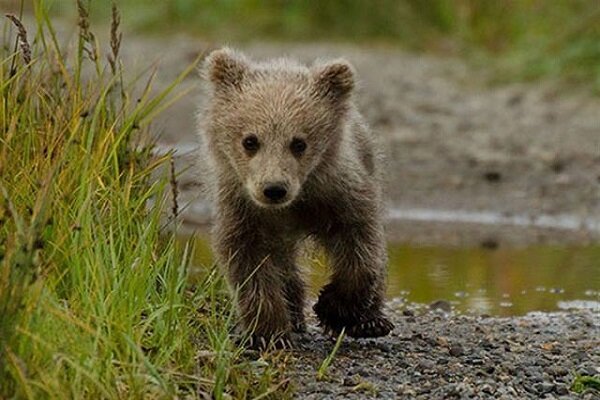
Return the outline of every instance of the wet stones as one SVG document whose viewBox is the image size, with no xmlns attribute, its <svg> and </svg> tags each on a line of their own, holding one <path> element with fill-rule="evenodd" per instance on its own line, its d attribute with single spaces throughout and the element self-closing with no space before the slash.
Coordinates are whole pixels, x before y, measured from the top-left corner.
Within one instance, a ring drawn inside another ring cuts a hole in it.
<svg viewBox="0 0 600 400">
<path fill-rule="evenodd" d="M 295 376 L 298 398 L 398 399 L 459 399 L 463 398 L 502 399 L 576 398 L 570 389 L 576 373 L 599 374 L 600 354 L 590 351 L 589 323 L 600 324 L 600 316 L 585 311 L 551 314 L 534 314 L 524 317 L 502 318 L 491 317 L 484 319 L 474 316 L 449 313 L 404 304 L 404 309 L 419 310 L 409 317 L 403 315 L 403 309 L 396 308 L 393 318 L 398 325 L 396 335 L 380 340 L 344 340 L 328 372 L 331 380 L 315 383 L 314 376 L 325 355 L 329 354 L 332 345 L 330 341 L 318 340 L 318 331 L 309 329 L 309 340 L 303 341 L 301 347 L 294 354 L 294 363 L 298 372 Z M 599 398 L 597 392 L 583 393 L 582 398 Z M 562 348 L 562 353 L 557 355 L 552 352 L 553 348 Z"/>
<path fill-rule="evenodd" d="M 452 309 L 451 303 L 445 300 L 438 300 L 433 302 L 429 305 L 430 310 L 435 311 L 439 310 L 445 312 L 445 313 L 449 313 L 453 310 Z"/>
</svg>

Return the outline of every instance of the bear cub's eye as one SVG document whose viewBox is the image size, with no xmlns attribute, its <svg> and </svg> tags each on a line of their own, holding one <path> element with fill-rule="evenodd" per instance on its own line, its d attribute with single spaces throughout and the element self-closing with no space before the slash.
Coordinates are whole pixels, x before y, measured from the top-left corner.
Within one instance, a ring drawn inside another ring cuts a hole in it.
<svg viewBox="0 0 600 400">
<path fill-rule="evenodd" d="M 291 141 L 290 148 L 291 150 L 294 155 L 299 156 L 303 154 L 306 149 L 307 145 L 305 141 L 303 139 L 297 138 L 293 138 L 292 143 Z"/>
<path fill-rule="evenodd" d="M 249 152 L 255 152 L 259 149 L 260 145 L 257 136 L 252 134 L 247 136 L 242 140 L 242 144 L 245 150 Z"/>
</svg>

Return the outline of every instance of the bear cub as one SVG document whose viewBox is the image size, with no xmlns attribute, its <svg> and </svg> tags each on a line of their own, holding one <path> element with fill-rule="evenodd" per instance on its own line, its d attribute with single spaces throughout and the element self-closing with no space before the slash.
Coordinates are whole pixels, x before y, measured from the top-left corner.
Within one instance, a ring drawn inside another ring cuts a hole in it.
<svg viewBox="0 0 600 400">
<path fill-rule="evenodd" d="M 242 327 L 252 333 L 253 343 L 290 340 L 290 332 L 304 332 L 305 287 L 296 259 L 304 239 L 311 238 L 325 250 L 331 270 L 331 280 L 321 291 L 314 310 L 325 333 L 338 334 L 343 328 L 350 337 L 375 337 L 387 335 L 394 326 L 382 313 L 387 259 L 382 223 L 382 203 L 379 153 L 371 133 L 353 101 L 355 74 L 351 65 L 344 60 L 316 63 L 309 67 L 289 59 L 254 62 L 238 52 L 226 48 L 214 51 L 206 58 L 202 72 L 207 84 L 207 98 L 200 115 L 201 158 L 206 162 L 207 185 L 214 204 L 213 246 L 219 263 L 225 267 L 229 283 L 236 295 Z"/>
</svg>

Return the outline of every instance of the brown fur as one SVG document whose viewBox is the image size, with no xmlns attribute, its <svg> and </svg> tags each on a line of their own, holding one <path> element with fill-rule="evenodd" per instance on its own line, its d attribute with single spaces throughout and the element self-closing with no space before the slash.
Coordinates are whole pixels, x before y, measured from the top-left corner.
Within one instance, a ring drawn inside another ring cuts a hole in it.
<svg viewBox="0 0 600 400">
<path fill-rule="evenodd" d="M 253 62 L 228 48 L 212 52 L 205 61 L 203 73 L 209 84 L 207 103 L 202 111 L 200 133 L 215 206 L 214 247 L 220 263 L 226 266 L 229 282 L 237 294 L 240 316 L 244 328 L 253 330 L 255 336 L 269 339 L 304 329 L 305 288 L 296 263 L 296 256 L 303 239 L 311 236 L 327 251 L 332 271 L 331 282 L 323 288 L 314 309 L 323 327 L 328 331 L 338 334 L 344 326 L 348 335 L 356 337 L 372 337 L 386 335 L 393 328 L 382 312 L 386 255 L 382 224 L 382 207 L 378 157 L 371 134 L 353 103 L 354 71 L 349 62 L 338 60 L 306 67 L 285 58 L 264 63 Z M 288 192 L 280 204 L 270 204 L 263 189 L 274 183 L 281 184 Z M 302 155 L 293 154 L 289 147 L 294 137 L 304 140 L 308 146 Z M 256 135 L 261 146 L 254 152 L 247 151 L 241 143 L 250 135 Z"/>
</svg>

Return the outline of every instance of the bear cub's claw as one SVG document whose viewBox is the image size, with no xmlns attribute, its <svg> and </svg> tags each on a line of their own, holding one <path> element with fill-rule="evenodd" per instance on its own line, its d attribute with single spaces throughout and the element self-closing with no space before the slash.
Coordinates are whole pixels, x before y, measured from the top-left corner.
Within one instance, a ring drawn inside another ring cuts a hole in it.
<svg viewBox="0 0 600 400">
<path fill-rule="evenodd" d="M 338 336 L 343 328 L 345 327 L 345 332 L 349 337 L 358 338 L 372 338 L 386 336 L 393 330 L 394 326 L 385 316 L 379 316 L 354 325 L 340 327 L 339 324 L 336 326 L 329 325 L 327 322 L 321 321 L 320 325 L 323 329 L 325 334 L 331 336 Z"/>
<path fill-rule="evenodd" d="M 356 338 L 369 338 L 385 336 L 390 333 L 394 326 L 387 318 L 383 316 L 379 316 L 367 321 L 361 323 L 357 325 L 351 326 L 347 328 L 347 332 L 348 336 Z"/>
<path fill-rule="evenodd" d="M 269 339 L 264 336 L 253 334 L 245 344 L 245 347 L 248 349 L 261 351 L 274 350 L 290 350 L 294 347 L 292 339 L 287 335 L 272 339 Z"/>
</svg>

